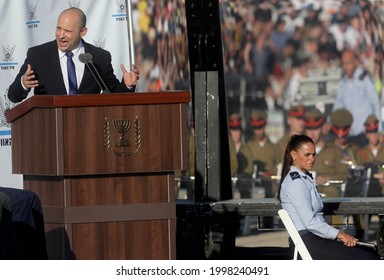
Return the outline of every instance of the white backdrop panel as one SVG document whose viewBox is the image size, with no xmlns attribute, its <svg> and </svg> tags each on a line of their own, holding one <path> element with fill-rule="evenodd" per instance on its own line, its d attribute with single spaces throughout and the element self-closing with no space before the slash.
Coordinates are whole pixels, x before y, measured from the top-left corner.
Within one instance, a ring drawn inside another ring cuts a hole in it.
<svg viewBox="0 0 384 280">
<path fill-rule="evenodd" d="M 16 105 L 8 101 L 7 94 L 9 86 L 13 81 L 24 61 L 28 48 L 55 39 L 55 33 L 57 18 L 61 11 L 72 6 L 78 7 L 84 11 L 87 17 L 88 34 L 83 38 L 88 42 L 110 51 L 112 55 L 112 63 L 117 77 L 121 80 L 122 74 L 119 64 L 123 63 L 128 68 L 130 64 L 126 6 L 126 0 L 73 0 L 63 1 L 41 0 L 17 0 L 13 1 L 5 0 L 0 0 L 0 42 L 1 48 L 0 67 L 0 186 L 22 188 L 22 175 L 12 174 L 11 164 L 11 129 L 5 118 L 4 111 Z"/>
</svg>

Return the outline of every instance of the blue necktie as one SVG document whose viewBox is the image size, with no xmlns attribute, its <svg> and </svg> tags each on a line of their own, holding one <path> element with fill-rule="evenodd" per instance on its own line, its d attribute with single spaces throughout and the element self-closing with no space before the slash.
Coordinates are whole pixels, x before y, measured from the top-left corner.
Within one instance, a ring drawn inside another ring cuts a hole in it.
<svg viewBox="0 0 384 280">
<path fill-rule="evenodd" d="M 66 53 L 67 59 L 67 67 L 69 86 L 69 93 L 70 95 L 78 93 L 77 92 L 77 82 L 76 77 L 75 66 L 73 60 L 72 61 L 73 53 L 70 51 Z"/>
</svg>

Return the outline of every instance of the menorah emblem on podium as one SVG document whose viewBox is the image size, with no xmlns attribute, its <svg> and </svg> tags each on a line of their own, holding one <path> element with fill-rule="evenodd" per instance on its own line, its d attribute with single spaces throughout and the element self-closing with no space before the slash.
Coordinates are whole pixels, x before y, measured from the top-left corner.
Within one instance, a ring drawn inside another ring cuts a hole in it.
<svg viewBox="0 0 384 280">
<path fill-rule="evenodd" d="M 129 130 L 131 126 L 131 120 L 113 120 L 113 126 L 116 132 L 120 133 L 120 137 L 116 140 L 115 145 L 117 147 L 126 147 L 130 146 L 130 145 L 129 141 L 125 138 L 125 132 L 126 134 Z"/>
<path fill-rule="evenodd" d="M 103 138 L 104 148 L 106 152 L 115 156 L 121 157 L 122 156 L 129 156 L 136 153 L 140 150 L 142 144 L 141 139 L 141 122 L 137 115 L 133 122 L 133 132 L 129 132 L 131 127 L 132 122 L 130 119 L 120 120 L 112 120 L 112 125 L 109 120 L 106 116 L 103 123 L 103 131 L 104 129 Z M 111 134 L 111 126 L 116 133 L 117 137 L 113 137 L 113 134 Z M 111 143 L 115 143 L 114 148 L 111 147 Z M 130 141 L 126 138 L 132 138 L 132 141 Z M 133 142 L 133 145 L 130 144 Z"/>
</svg>

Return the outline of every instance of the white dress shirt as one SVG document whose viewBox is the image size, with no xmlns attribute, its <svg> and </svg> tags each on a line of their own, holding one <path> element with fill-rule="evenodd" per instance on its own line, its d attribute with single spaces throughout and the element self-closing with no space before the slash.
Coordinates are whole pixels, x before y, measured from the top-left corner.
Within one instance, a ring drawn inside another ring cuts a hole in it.
<svg viewBox="0 0 384 280">
<path fill-rule="evenodd" d="M 76 77 L 77 81 L 77 85 L 79 88 L 84 74 L 85 64 L 81 62 L 80 61 L 78 57 L 79 57 L 79 55 L 85 52 L 84 49 L 82 42 L 80 42 L 79 46 L 76 48 L 72 50 L 73 56 L 73 61 L 75 65 Z M 67 59 L 66 52 L 64 52 L 59 49 L 58 48 L 58 53 L 59 55 L 61 68 L 63 75 L 64 83 L 68 94 L 69 88 L 69 84 L 67 72 Z"/>
</svg>

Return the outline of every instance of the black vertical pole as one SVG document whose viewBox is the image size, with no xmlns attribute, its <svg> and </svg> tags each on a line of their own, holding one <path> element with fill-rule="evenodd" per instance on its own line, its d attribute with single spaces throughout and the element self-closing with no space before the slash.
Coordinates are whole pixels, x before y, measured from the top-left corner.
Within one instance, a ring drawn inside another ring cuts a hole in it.
<svg viewBox="0 0 384 280">
<path fill-rule="evenodd" d="M 193 103 L 193 114 L 195 125 L 195 200 L 199 202 L 204 201 L 218 201 L 232 198 L 232 190 L 231 185 L 227 119 L 227 103 L 225 91 L 222 47 L 220 21 L 219 0 L 186 0 L 186 7 L 189 57 L 190 63 Z"/>
</svg>

